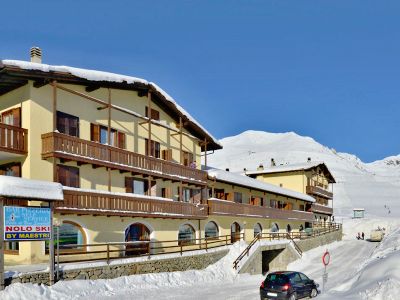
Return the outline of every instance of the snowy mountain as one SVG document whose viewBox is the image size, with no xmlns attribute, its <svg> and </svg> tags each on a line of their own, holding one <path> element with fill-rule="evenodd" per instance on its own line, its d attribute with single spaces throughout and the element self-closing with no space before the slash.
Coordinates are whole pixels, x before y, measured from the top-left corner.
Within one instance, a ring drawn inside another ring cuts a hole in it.
<svg viewBox="0 0 400 300">
<path fill-rule="evenodd" d="M 271 158 L 274 158 L 277 165 L 305 162 L 310 157 L 312 161 L 324 161 L 334 176 L 337 182 L 334 186 L 334 207 L 336 215 L 350 216 L 353 208 L 357 207 L 366 208 L 366 214 L 377 216 L 400 216 L 400 155 L 391 157 L 371 163 L 364 163 L 355 155 L 344 153 L 338 153 L 334 150 L 322 145 L 311 138 L 298 135 L 294 132 L 282 133 L 272 133 L 257 131 L 246 131 L 238 135 L 225 138 L 219 141 L 223 144 L 223 149 L 216 152 L 208 157 L 208 165 L 223 169 L 229 168 L 231 172 L 243 172 L 244 168 L 254 171 L 261 162 L 267 168 L 270 164 Z"/>
</svg>

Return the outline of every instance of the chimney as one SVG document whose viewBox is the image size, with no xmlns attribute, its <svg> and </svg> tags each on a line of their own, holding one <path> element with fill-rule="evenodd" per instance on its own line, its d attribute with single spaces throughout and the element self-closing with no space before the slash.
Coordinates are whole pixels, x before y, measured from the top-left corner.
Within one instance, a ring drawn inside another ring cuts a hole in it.
<svg viewBox="0 0 400 300">
<path fill-rule="evenodd" d="M 30 52 L 31 62 L 36 63 L 42 63 L 42 50 L 38 47 L 32 47 L 30 50 Z"/>
<path fill-rule="evenodd" d="M 274 158 L 271 158 L 271 167 L 273 166 L 277 166 L 276 165 Z"/>
<path fill-rule="evenodd" d="M 264 170 L 263 164 L 261 164 L 257 167 L 257 171 L 261 171 Z"/>
<path fill-rule="evenodd" d="M 224 169 L 228 172 L 231 170 L 228 168 Z"/>
<path fill-rule="evenodd" d="M 307 162 L 311 162 L 311 157 L 308 157 Z"/>
</svg>

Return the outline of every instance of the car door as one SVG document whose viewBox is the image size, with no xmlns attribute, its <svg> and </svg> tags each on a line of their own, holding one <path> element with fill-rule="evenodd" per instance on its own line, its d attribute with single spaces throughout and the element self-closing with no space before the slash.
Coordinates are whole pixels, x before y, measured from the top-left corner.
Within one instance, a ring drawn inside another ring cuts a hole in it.
<svg viewBox="0 0 400 300">
<path fill-rule="evenodd" d="M 290 279 L 292 286 L 296 293 L 298 298 L 300 298 L 304 297 L 305 293 L 304 288 L 304 283 L 301 278 L 299 274 L 300 273 L 293 273 Z"/>
<path fill-rule="evenodd" d="M 308 278 L 305 274 L 301 273 L 299 273 L 299 275 L 303 283 L 304 291 L 303 297 L 304 296 L 309 296 L 313 287 L 314 284 L 313 281 Z"/>
</svg>

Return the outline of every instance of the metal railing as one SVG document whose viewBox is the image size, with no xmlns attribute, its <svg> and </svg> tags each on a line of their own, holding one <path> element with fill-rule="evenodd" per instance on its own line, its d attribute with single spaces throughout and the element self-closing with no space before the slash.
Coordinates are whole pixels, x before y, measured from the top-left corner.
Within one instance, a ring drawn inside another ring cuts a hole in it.
<svg viewBox="0 0 400 300">
<path fill-rule="evenodd" d="M 338 223 L 333 223 L 323 222 L 326 226 L 318 228 L 313 228 L 309 231 L 293 232 L 281 232 L 259 233 L 236 259 L 233 263 L 233 267 L 236 271 L 240 262 L 246 255 L 249 256 L 250 251 L 256 242 L 260 240 L 289 240 L 292 242 L 295 249 L 301 256 L 303 252 L 300 247 L 295 241 L 295 239 L 302 240 L 311 238 L 319 236 L 340 230 L 342 225 Z"/>
</svg>

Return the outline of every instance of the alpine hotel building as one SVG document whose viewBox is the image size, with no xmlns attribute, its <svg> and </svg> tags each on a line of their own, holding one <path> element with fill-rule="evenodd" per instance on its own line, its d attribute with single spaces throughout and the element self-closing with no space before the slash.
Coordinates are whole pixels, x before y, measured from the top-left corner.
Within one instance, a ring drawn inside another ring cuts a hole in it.
<svg viewBox="0 0 400 300">
<path fill-rule="evenodd" d="M 171 240 L 183 241 L 229 235 L 232 240 L 243 238 L 250 242 L 258 232 L 299 230 L 300 226 L 309 228 L 315 218 L 313 212 L 306 209 L 316 202 L 315 198 L 300 191 L 291 190 L 244 176 L 207 167 L 207 152 L 223 148 L 218 141 L 165 92 L 155 84 L 142 79 L 110 73 L 60 66 L 42 65 L 40 48 L 31 48 L 31 62 L 8 60 L 0 60 L 0 175 L 12 176 L 58 183 L 62 183 L 64 200 L 54 202 L 54 220 L 60 224 L 61 243 L 94 244 L 109 242 L 148 241 L 161 243 Z M 5 242 L 6 252 L 5 263 L 9 265 L 43 262 L 49 260 L 46 242 Z M 23 205 L 36 206 L 41 203 L 27 198 Z"/>
</svg>

